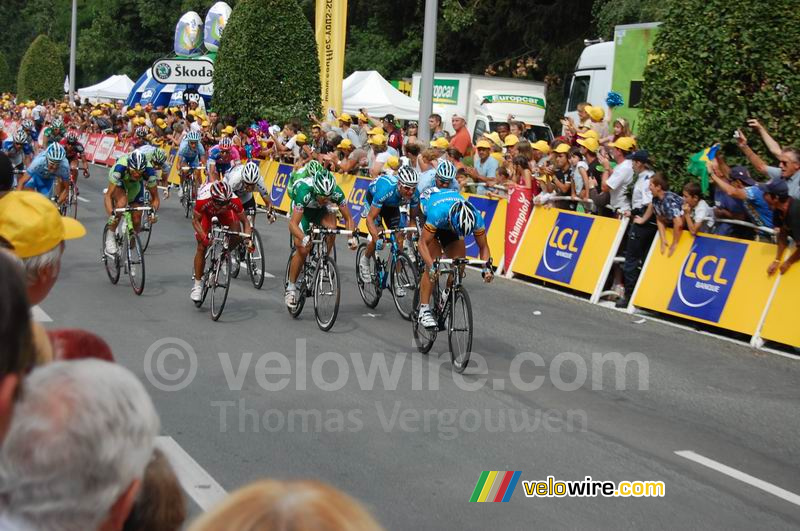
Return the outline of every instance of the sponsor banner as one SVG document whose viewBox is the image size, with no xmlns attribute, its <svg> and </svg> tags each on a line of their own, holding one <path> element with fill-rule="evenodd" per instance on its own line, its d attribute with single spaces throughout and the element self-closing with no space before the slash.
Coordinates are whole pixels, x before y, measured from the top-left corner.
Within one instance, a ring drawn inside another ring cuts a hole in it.
<svg viewBox="0 0 800 531">
<path fill-rule="evenodd" d="M 515 273 L 543 280 L 586 293 L 595 294 L 601 289 L 610 268 L 610 262 L 615 255 L 625 224 L 614 218 L 599 217 L 555 208 L 535 207 L 515 257 L 511 264 L 511 270 Z"/>
<path fill-rule="evenodd" d="M 508 213 L 505 221 L 506 237 L 504 243 L 504 254 L 506 258 L 506 270 L 510 269 L 508 265 L 512 262 L 521 241 L 533 209 L 532 194 L 532 190 L 519 188 L 514 188 L 508 200 Z"/>
<path fill-rule="evenodd" d="M 752 242 L 705 234 L 695 237 L 684 233 L 672 257 L 660 253 L 658 235 L 654 241 L 634 297 L 634 305 L 750 335 L 755 333 L 777 278 L 766 275 L 767 268 L 774 258 L 775 246 L 771 244 Z M 671 242 L 672 232 L 668 231 L 668 237 Z"/>
<path fill-rule="evenodd" d="M 165 84 L 196 84 L 201 85 L 211 83 L 213 80 L 214 64 L 208 59 L 159 59 L 151 66 L 151 74 L 154 79 L 160 83 Z"/>
<path fill-rule="evenodd" d="M 84 147 L 85 148 L 87 143 L 89 139 L 89 133 L 84 132 L 79 134 L 79 141 Z M 89 158 L 91 157 L 86 157 Z"/>
<path fill-rule="evenodd" d="M 482 214 L 486 227 L 487 240 L 495 266 L 498 265 L 503 258 L 504 253 L 505 225 L 507 206 L 506 200 L 497 199 L 479 195 L 465 194 L 469 202 Z M 472 258 L 479 259 L 479 248 L 475 240 L 474 236 L 470 235 L 465 239 L 466 251 L 467 257 Z"/>
<path fill-rule="evenodd" d="M 224 28 L 231 15 L 232 9 L 227 3 L 221 1 L 214 4 L 209 10 L 205 18 L 204 31 L 204 44 L 206 49 L 211 52 L 217 51 L 220 44 Z"/>
<path fill-rule="evenodd" d="M 768 310 L 760 335 L 762 338 L 800 348 L 800 329 L 797 325 L 797 296 L 800 291 L 800 264 L 795 264 L 783 275 L 779 277 L 777 290 Z M 794 250 L 790 248 L 784 256 L 785 257 Z"/>
<path fill-rule="evenodd" d="M 342 104 L 342 88 L 345 52 L 345 44 L 347 20 L 347 0 L 316 0 L 315 32 L 320 66 L 321 98 L 321 105 L 327 117 L 329 110 L 335 110 L 337 114 L 341 112 Z"/>
<path fill-rule="evenodd" d="M 355 221 L 360 232 L 367 234 L 366 219 L 361 216 L 366 216 L 368 209 L 366 198 L 367 192 L 371 179 L 363 177 L 356 177 L 348 176 L 351 180 L 345 181 L 341 175 L 337 175 L 337 182 L 348 182 L 352 186 L 342 186 L 342 189 L 345 193 L 347 198 L 346 203 Z"/>
<path fill-rule="evenodd" d="M 457 105 L 458 101 L 459 84 L 459 80 L 447 79 L 435 79 L 433 89 L 433 103 L 438 104 L 453 105 Z"/>
<path fill-rule="evenodd" d="M 196 56 L 202 53 L 204 23 L 198 14 L 192 10 L 182 15 L 177 24 L 175 29 L 174 40 L 174 51 L 176 55 L 183 56 Z"/>
<path fill-rule="evenodd" d="M 94 153 L 93 160 L 94 164 L 110 165 L 113 161 L 112 157 L 115 145 L 115 137 L 111 136 L 102 136 Z"/>
<path fill-rule="evenodd" d="M 117 141 L 114 146 L 112 154 L 113 161 L 115 161 L 126 154 L 130 151 L 130 143 L 127 141 L 123 143 Z"/>
<path fill-rule="evenodd" d="M 89 134 L 88 138 L 84 144 L 84 150 L 87 160 L 92 161 L 94 160 L 94 156 L 97 148 L 103 135 L 99 134 Z"/>
<path fill-rule="evenodd" d="M 500 94 L 495 95 L 493 94 L 484 97 L 482 103 L 498 103 L 524 105 L 532 106 L 541 109 L 545 109 L 545 102 L 544 98 L 532 96 L 524 95 Z"/>
</svg>

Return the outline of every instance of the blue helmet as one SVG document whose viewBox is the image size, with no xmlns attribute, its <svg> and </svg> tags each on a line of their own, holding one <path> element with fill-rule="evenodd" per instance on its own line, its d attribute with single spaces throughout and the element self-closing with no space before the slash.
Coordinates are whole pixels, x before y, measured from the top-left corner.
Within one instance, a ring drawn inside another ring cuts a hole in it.
<svg viewBox="0 0 800 531">
<path fill-rule="evenodd" d="M 66 152 L 64 148 L 58 143 L 53 143 L 48 146 L 45 156 L 48 162 L 60 162 L 66 158 Z"/>
<path fill-rule="evenodd" d="M 435 176 L 437 180 L 444 182 L 452 182 L 455 178 L 457 174 L 457 169 L 454 164 L 449 161 L 441 161 L 437 167 Z"/>
<path fill-rule="evenodd" d="M 466 200 L 461 200 L 454 203 L 451 207 L 448 214 L 448 218 L 453 229 L 460 235 L 465 236 L 472 233 L 477 223 L 477 217 L 475 207 Z"/>
</svg>

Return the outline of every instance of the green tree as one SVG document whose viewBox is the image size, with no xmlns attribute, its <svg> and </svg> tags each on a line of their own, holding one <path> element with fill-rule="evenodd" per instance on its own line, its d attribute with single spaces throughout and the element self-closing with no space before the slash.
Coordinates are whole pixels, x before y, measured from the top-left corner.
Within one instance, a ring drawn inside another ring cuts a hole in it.
<svg viewBox="0 0 800 531">
<path fill-rule="evenodd" d="M 663 19 L 669 0 L 596 0 L 592 8 L 592 13 L 597 31 L 597 37 L 609 40 L 613 38 L 615 25 L 649 22 L 659 22 Z"/>
<path fill-rule="evenodd" d="M 749 3 L 729 2 L 725 0 L 683 0 L 670 2 L 654 45 L 652 62 L 645 71 L 642 123 L 640 134 L 641 144 L 651 151 L 658 165 L 676 186 L 690 179 L 686 169 L 689 156 L 715 142 L 721 142 L 730 155 L 739 155 L 731 136 L 734 131 L 745 126 L 747 117 L 759 118 L 782 145 L 797 145 L 800 138 L 797 109 L 800 105 L 800 50 L 795 44 L 800 38 L 800 26 L 796 22 L 796 0 L 761 0 Z M 750 135 L 755 142 L 757 135 Z"/>
<path fill-rule="evenodd" d="M 14 82 L 7 62 L 4 54 L 0 53 L 0 92 L 10 92 L 14 90 Z"/>
<path fill-rule="evenodd" d="M 64 68 L 59 55 L 59 48 L 47 35 L 40 35 L 33 41 L 23 57 L 20 66 L 17 81 L 17 95 L 23 99 L 33 99 L 38 101 L 53 98 L 60 99 L 63 95 L 63 84 L 65 77 Z"/>
<path fill-rule="evenodd" d="M 241 0 L 234 9 L 224 33 L 215 65 L 213 106 L 222 114 L 230 114 L 245 122 L 264 117 L 281 121 L 293 118 L 304 118 L 311 112 L 320 112 L 320 70 L 314 33 L 308 20 L 295 0 Z"/>
</svg>

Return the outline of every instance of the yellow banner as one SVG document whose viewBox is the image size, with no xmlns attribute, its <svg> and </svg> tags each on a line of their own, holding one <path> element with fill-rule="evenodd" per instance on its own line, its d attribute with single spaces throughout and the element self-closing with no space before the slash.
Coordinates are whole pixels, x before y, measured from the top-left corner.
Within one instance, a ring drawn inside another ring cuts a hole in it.
<svg viewBox="0 0 800 531">
<path fill-rule="evenodd" d="M 779 284 L 767 314 L 760 336 L 763 338 L 795 347 L 800 347 L 800 328 L 797 324 L 797 296 L 800 292 L 800 265 L 794 265 L 788 272 L 779 278 Z M 792 252 L 791 247 L 785 256 Z"/>
<path fill-rule="evenodd" d="M 634 298 L 634 305 L 750 335 L 755 333 L 760 319 L 766 307 L 776 276 L 769 277 L 766 272 L 775 255 L 775 245 L 704 234 L 693 237 L 685 231 L 672 257 L 660 253 L 657 235 L 641 276 Z M 668 240 L 672 240 L 672 233 L 668 230 Z"/>
<path fill-rule="evenodd" d="M 333 109 L 339 114 L 342 109 L 342 88 L 344 64 L 347 14 L 347 0 L 316 0 L 315 30 L 320 68 L 321 96 L 321 104 L 326 117 L 329 109 Z"/>
<path fill-rule="evenodd" d="M 482 195 L 464 194 L 472 205 L 482 214 L 486 226 L 487 240 L 494 264 L 498 266 L 504 257 L 506 231 L 505 230 L 507 203 L 506 199 L 497 199 Z M 471 258 L 479 259 L 479 249 L 473 236 L 468 236 L 465 240 L 467 256 Z"/>
<path fill-rule="evenodd" d="M 511 267 L 513 272 L 591 294 L 596 298 L 608 273 L 611 263 L 626 225 L 619 220 L 552 208 L 536 206 L 527 226 L 524 236 Z"/>
</svg>

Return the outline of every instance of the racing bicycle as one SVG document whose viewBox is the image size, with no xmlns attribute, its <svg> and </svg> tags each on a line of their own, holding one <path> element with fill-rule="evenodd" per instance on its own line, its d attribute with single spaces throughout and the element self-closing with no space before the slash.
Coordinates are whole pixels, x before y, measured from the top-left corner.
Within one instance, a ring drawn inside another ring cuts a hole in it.
<svg viewBox="0 0 800 531">
<path fill-rule="evenodd" d="M 260 234 L 255 227 L 256 213 L 263 212 L 267 214 L 268 218 L 274 221 L 275 216 L 272 210 L 258 207 L 245 209 L 245 213 L 250 223 L 252 234 L 251 239 L 253 244 L 252 249 L 240 245 L 238 249 L 234 254 L 232 265 L 232 277 L 237 279 L 240 269 L 241 262 L 246 264 L 248 273 L 253 284 L 256 289 L 261 289 L 265 278 L 265 259 L 262 240 Z"/>
<path fill-rule="evenodd" d="M 149 215 L 143 215 L 141 221 L 139 234 L 142 245 L 142 252 L 146 252 L 151 238 L 154 223 L 158 220 L 157 216 L 154 212 Z M 151 203 L 151 196 L 149 191 L 146 187 L 143 192 L 144 201 L 143 199 L 144 206 L 150 207 Z"/>
<path fill-rule="evenodd" d="M 196 174 L 200 174 L 197 176 L 202 179 L 201 169 L 194 169 L 190 166 L 182 166 L 180 169 L 182 182 L 181 187 L 181 204 L 184 208 L 185 217 L 189 219 L 197 198 L 197 191 Z"/>
<path fill-rule="evenodd" d="M 102 238 L 103 251 L 102 258 L 108 276 L 112 284 L 117 284 L 123 264 L 126 273 L 129 277 L 134 293 L 139 296 L 143 292 L 145 281 L 145 266 L 144 253 L 139 236 L 135 233 L 132 217 L 132 212 L 141 211 L 145 217 L 152 211 L 151 207 L 129 207 L 114 209 L 114 213 L 122 215 L 115 232 L 115 238 L 117 245 L 117 252 L 112 255 L 106 252 L 105 245 L 107 233 L 110 229 L 109 225 L 114 219 L 113 214 L 105 225 Z"/>
</svg>

